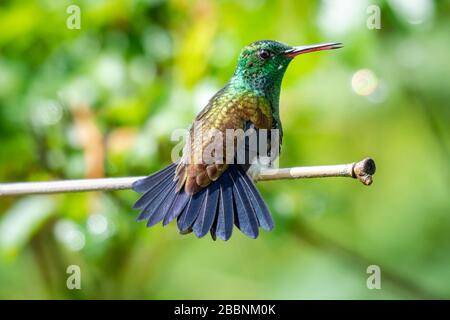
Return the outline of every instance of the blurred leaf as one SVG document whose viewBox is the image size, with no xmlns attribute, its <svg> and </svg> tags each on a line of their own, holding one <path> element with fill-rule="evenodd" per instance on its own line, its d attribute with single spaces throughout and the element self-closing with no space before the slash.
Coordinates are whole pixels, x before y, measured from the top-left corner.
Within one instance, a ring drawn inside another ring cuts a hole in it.
<svg viewBox="0 0 450 320">
<path fill-rule="evenodd" d="M 18 254 L 20 250 L 31 238 L 54 212 L 55 203 L 53 198 L 44 196 L 29 196 L 18 201 L 1 217 L 0 224 L 0 252 L 6 257 L 12 258 Z"/>
</svg>

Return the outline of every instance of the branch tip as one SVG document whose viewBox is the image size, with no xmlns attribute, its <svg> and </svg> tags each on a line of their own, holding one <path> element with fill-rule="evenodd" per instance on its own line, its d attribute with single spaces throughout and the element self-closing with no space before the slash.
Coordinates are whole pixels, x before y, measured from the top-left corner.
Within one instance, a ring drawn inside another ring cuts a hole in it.
<svg viewBox="0 0 450 320">
<path fill-rule="evenodd" d="M 373 175 L 374 175 L 376 171 L 376 167 L 375 162 L 374 160 L 370 158 L 366 158 L 354 164 L 352 171 L 353 177 L 356 178 L 363 183 L 363 184 L 368 186 L 372 184 L 373 180 Z"/>
</svg>

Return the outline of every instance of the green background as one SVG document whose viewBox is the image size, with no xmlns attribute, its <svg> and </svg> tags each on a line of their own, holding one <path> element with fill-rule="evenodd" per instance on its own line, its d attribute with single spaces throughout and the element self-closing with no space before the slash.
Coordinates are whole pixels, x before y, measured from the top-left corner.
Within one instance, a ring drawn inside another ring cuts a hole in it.
<svg viewBox="0 0 450 320">
<path fill-rule="evenodd" d="M 344 42 L 344 49 L 300 56 L 289 66 L 282 87 L 280 109 L 285 134 L 280 166 L 292 166 L 349 163 L 369 156 L 375 158 L 378 169 L 373 186 L 366 187 L 356 181 L 341 178 L 317 180 L 263 182 L 257 183 L 274 216 L 276 226 L 272 233 L 262 232 L 257 240 L 248 239 L 235 229 L 229 242 L 179 235 L 175 226 L 146 228 L 144 223 L 135 223 L 136 212 L 130 208 L 138 196 L 130 191 L 11 197 L 0 198 L 0 298 L 96 298 L 201 299 L 236 298 L 312 299 L 450 298 L 450 234 L 449 167 L 450 35 L 449 2 L 424 0 L 358 1 L 161 1 L 157 0 L 111 1 L 15 1 L 2 1 L 0 11 L 0 180 L 4 182 L 145 175 L 169 164 L 173 129 L 186 128 L 211 95 L 230 79 L 241 47 L 255 40 L 274 39 L 293 45 L 335 41 Z M 81 269 L 81 290 L 66 289 L 66 267 L 77 264 Z M 81 9 L 81 30 L 67 29 L 67 6 L 77 4 Z M 368 265 L 381 267 L 381 290 L 369 290 L 366 285 Z M 370 3 L 380 6 L 381 29 L 369 29 L 366 24 L 372 13 Z"/>
</svg>

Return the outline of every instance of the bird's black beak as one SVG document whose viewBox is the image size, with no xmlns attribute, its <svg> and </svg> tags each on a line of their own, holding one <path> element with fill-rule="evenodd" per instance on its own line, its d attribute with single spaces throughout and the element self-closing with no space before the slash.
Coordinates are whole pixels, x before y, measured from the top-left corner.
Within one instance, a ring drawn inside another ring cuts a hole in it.
<svg viewBox="0 0 450 320">
<path fill-rule="evenodd" d="M 302 46 L 295 46 L 283 52 L 286 57 L 293 58 L 301 54 L 312 52 L 325 50 L 329 50 L 341 48 L 343 47 L 343 43 L 327 43 L 323 44 L 318 44 Z"/>
</svg>

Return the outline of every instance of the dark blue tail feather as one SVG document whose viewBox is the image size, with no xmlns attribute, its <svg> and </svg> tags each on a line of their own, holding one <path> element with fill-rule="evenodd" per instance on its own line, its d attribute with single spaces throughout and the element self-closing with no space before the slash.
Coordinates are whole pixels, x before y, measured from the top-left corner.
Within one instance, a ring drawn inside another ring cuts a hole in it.
<svg viewBox="0 0 450 320">
<path fill-rule="evenodd" d="M 172 203 L 175 199 L 176 193 L 175 194 L 176 187 L 176 183 L 173 183 L 173 184 L 170 189 L 165 195 L 164 199 L 160 202 L 158 206 L 152 210 L 153 212 L 149 217 L 147 224 L 147 227 L 150 227 L 160 222 L 164 217 L 169 208 L 172 204 Z"/>
<path fill-rule="evenodd" d="M 151 192 L 151 197 L 148 197 L 147 203 L 146 203 L 139 216 L 138 217 L 138 221 L 146 220 L 146 219 L 150 218 L 156 208 L 163 202 L 165 197 L 172 186 L 170 181 L 168 182 L 164 181 L 160 189 L 152 193 Z M 144 199 L 144 197 L 149 194 L 146 193 L 143 197 Z"/>
<path fill-rule="evenodd" d="M 259 226 L 265 230 L 270 231 L 273 229 L 274 224 L 269 210 L 267 206 L 258 192 L 254 184 L 250 181 L 244 177 L 239 180 L 244 189 L 246 189 L 245 193 L 249 195 L 249 199 L 252 206 L 255 211 Z M 237 170 L 240 175 L 246 175 L 245 171 Z"/>
<path fill-rule="evenodd" d="M 233 190 L 232 192 L 233 187 L 231 179 L 228 174 L 224 174 L 221 179 L 220 190 L 220 199 L 218 211 L 217 215 L 216 234 L 221 239 L 226 241 L 231 237 L 234 223 L 234 207 Z"/>
<path fill-rule="evenodd" d="M 187 193 L 183 190 L 176 192 L 176 181 L 175 176 L 176 164 L 172 164 L 164 169 L 146 178 L 136 181 L 133 185 L 133 190 L 144 193 L 139 200 L 133 206 L 142 210 L 137 220 L 147 220 L 147 227 L 152 226 L 162 221 L 164 226 L 176 219 L 181 234 L 192 232 L 199 238 L 210 232 L 214 240 L 217 237 L 227 241 L 232 235 L 233 225 L 235 225 L 246 235 L 254 239 L 258 236 L 260 227 L 266 230 L 272 230 L 273 222 L 269 211 L 250 177 L 246 173 L 240 165 L 230 165 L 228 169 L 219 179 L 200 191 L 192 195 Z"/>
<path fill-rule="evenodd" d="M 206 198 L 208 194 L 208 189 L 204 188 L 190 197 L 190 198 L 186 212 L 183 212 L 178 218 L 178 227 L 181 232 L 185 232 L 189 230 L 197 218 L 201 209 L 205 204 Z"/>
<path fill-rule="evenodd" d="M 144 195 L 134 204 L 133 209 L 140 209 L 146 206 L 150 202 L 152 202 L 152 199 L 162 190 L 166 187 L 173 182 L 173 173 L 170 171 L 165 172 L 165 173 L 146 182 L 146 188 Z M 133 190 L 139 192 L 143 186 L 141 185 L 136 188 L 134 184 L 132 185 Z M 134 183 L 140 182 L 142 180 L 139 180 Z"/>
<path fill-rule="evenodd" d="M 177 164 L 173 163 L 165 168 L 145 178 L 135 181 L 132 186 L 132 189 L 137 192 L 143 192 L 147 191 L 151 188 L 158 185 L 158 181 L 160 181 L 162 177 L 167 175 L 168 174 L 172 174 L 172 178 L 173 177 L 175 176 L 173 174 Z"/>
<path fill-rule="evenodd" d="M 188 202 L 189 202 L 190 196 L 191 195 L 187 194 L 184 190 L 182 190 L 175 194 L 175 198 L 172 203 L 163 220 L 163 224 L 164 226 L 171 222 L 173 219 L 177 218 L 186 207 Z"/>
<path fill-rule="evenodd" d="M 214 222 L 217 210 L 217 207 L 219 199 L 219 188 L 220 186 L 217 180 L 207 189 L 207 194 L 204 205 L 201 210 L 193 227 L 193 230 L 196 236 L 200 238 L 207 234 L 211 228 Z"/>
<path fill-rule="evenodd" d="M 235 201 L 236 214 L 237 218 L 237 226 L 243 233 L 252 238 L 256 238 L 259 233 L 258 228 L 258 224 L 254 210 L 250 202 L 248 193 L 243 188 L 241 184 L 241 180 L 236 170 L 231 170 L 229 174 L 230 174 L 234 184 L 233 190 Z"/>
</svg>

